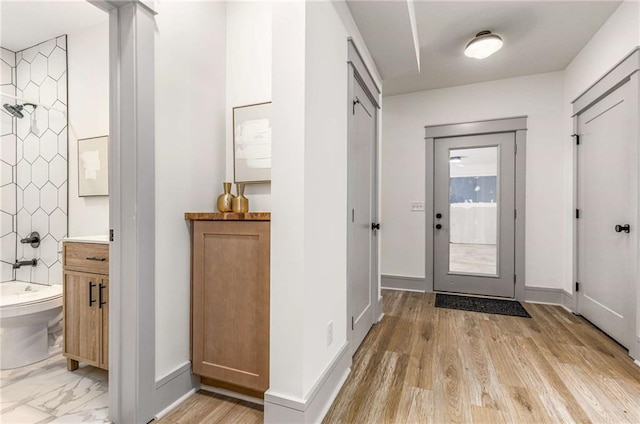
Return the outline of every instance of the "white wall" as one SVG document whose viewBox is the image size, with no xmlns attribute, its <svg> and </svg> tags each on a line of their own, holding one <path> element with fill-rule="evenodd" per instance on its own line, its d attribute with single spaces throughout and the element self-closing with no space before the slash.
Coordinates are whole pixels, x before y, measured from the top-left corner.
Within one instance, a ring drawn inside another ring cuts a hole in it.
<svg viewBox="0 0 640 424">
<path fill-rule="evenodd" d="M 77 139 L 88 138 L 109 135 L 109 24 L 107 18 L 103 23 L 68 35 L 68 66 L 69 126 L 68 131 L 69 153 L 69 183 L 68 187 L 69 215 L 69 223 L 68 232 L 69 236 L 82 236 L 107 235 L 109 227 L 109 196 L 85 197 L 78 197 L 78 168 Z"/>
<path fill-rule="evenodd" d="M 156 17 L 157 28 L 156 41 L 156 194 L 156 317 L 156 380 L 188 362 L 189 356 L 190 286 L 190 237 L 188 224 L 184 219 L 184 213 L 190 211 L 214 211 L 216 196 L 222 191 L 221 183 L 225 175 L 225 2 L 173 2 L 157 1 L 156 6 L 159 13 Z"/>
<path fill-rule="evenodd" d="M 346 299 L 347 289 L 346 270 L 347 248 L 347 150 L 348 86 L 347 59 L 348 55 L 347 32 L 330 2 L 311 2 L 307 5 L 306 26 L 306 72 L 305 178 L 304 266 L 305 270 L 304 363 L 303 391 L 307 394 L 346 341 L 347 311 Z M 331 320 L 333 324 L 334 341 L 330 346 L 326 345 L 327 325 Z"/>
<path fill-rule="evenodd" d="M 564 269 L 563 287 L 567 292 L 573 293 L 574 269 L 574 238 L 575 234 L 573 225 L 572 212 L 574 208 L 574 170 L 575 164 L 573 139 L 569 136 L 573 133 L 572 102 L 608 71 L 612 68 L 636 47 L 640 45 L 640 2 L 633 0 L 623 2 L 614 13 L 566 68 L 565 74 L 563 122 L 563 186 L 564 190 L 563 201 L 563 226 L 568 229 L 563 235 L 563 247 Z"/>
<path fill-rule="evenodd" d="M 275 2 L 273 6 L 273 139 L 279 141 L 273 145 L 273 174 L 271 200 L 272 213 L 271 328 L 270 388 L 268 394 L 303 402 L 346 342 L 346 282 L 347 136 L 348 98 L 347 37 L 353 36 L 361 52 L 368 58 L 368 53 L 348 12 L 344 2 Z M 327 324 L 333 320 L 334 339 L 330 346 L 326 344 Z"/>
<path fill-rule="evenodd" d="M 562 151 L 563 73 L 557 72 L 387 97 L 384 98 L 382 137 L 382 212 L 383 216 L 382 275 L 424 277 L 425 255 L 424 226 L 424 214 L 410 211 L 411 201 L 424 200 L 425 174 L 424 126 L 528 115 L 527 147 L 526 266 L 525 285 L 541 287 L 561 287 L 563 272 L 562 244 L 563 222 L 560 218 L 562 213 L 562 187 L 563 167 L 561 159 Z"/>
<path fill-rule="evenodd" d="M 227 7 L 226 19 L 227 23 L 226 86 L 226 119 L 227 124 L 226 139 L 226 181 L 233 182 L 233 142 L 232 111 L 234 107 L 271 101 L 272 69 L 272 48 L 271 41 L 272 33 L 271 2 L 228 2 Z M 251 211 L 270 211 L 270 199 L 271 183 L 247 184 L 245 194 L 249 199 L 249 206 Z"/>
</svg>

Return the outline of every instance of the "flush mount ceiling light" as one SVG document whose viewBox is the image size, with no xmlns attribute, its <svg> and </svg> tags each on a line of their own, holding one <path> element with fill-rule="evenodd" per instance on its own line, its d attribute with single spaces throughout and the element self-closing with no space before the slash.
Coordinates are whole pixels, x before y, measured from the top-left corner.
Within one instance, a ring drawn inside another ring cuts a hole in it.
<svg viewBox="0 0 640 424">
<path fill-rule="evenodd" d="M 465 52 L 465 56 L 477 59 L 483 59 L 493 54 L 502 48 L 503 42 L 501 38 L 497 35 L 493 34 L 489 31 L 485 30 L 477 33 L 475 38 L 466 45 Z"/>
</svg>

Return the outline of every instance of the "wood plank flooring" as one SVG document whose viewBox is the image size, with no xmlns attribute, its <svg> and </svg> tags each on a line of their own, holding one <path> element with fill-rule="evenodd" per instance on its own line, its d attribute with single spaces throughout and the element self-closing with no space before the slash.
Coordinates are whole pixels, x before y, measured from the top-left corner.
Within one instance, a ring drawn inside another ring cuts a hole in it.
<svg viewBox="0 0 640 424">
<path fill-rule="evenodd" d="M 383 291 L 385 317 L 381 323 L 373 327 L 355 356 L 351 374 L 325 418 L 323 423 L 439 423 L 640 423 L 640 368 L 634 364 L 624 349 L 586 321 L 556 306 L 524 304 L 532 319 L 434 308 L 434 294 Z M 159 422 L 163 424 L 261 423 L 263 419 L 262 407 L 200 391 Z"/>
<path fill-rule="evenodd" d="M 252 424 L 263 423 L 263 407 L 259 405 L 204 391 L 199 391 L 188 399 L 165 417 L 158 421 L 159 424 Z"/>
<path fill-rule="evenodd" d="M 385 319 L 373 328 L 354 357 L 352 372 L 325 418 L 324 423 L 562 423 L 640 423 L 640 367 L 636 366 L 623 348 L 586 321 L 556 306 L 524 304 L 532 319 L 434 308 L 435 295 L 393 291 L 383 291 Z"/>
</svg>

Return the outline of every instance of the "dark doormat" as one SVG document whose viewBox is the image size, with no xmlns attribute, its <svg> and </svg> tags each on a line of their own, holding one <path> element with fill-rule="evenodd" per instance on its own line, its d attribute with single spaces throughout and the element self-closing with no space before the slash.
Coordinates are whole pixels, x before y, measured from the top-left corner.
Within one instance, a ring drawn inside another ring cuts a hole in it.
<svg viewBox="0 0 640 424">
<path fill-rule="evenodd" d="M 442 294 L 436 294 L 435 307 L 470 311 L 475 312 L 504 315 L 531 318 L 529 314 L 518 301 L 474 297 Z"/>
</svg>

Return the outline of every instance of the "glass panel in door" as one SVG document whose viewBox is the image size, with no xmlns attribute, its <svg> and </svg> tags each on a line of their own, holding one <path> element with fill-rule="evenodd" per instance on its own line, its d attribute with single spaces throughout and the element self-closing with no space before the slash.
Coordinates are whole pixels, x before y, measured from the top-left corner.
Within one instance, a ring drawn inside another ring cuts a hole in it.
<svg viewBox="0 0 640 424">
<path fill-rule="evenodd" d="M 498 153 L 498 146 L 483 147 L 449 150 L 449 226 L 449 273 L 455 273 L 497 276 L 498 228 Z"/>
</svg>

